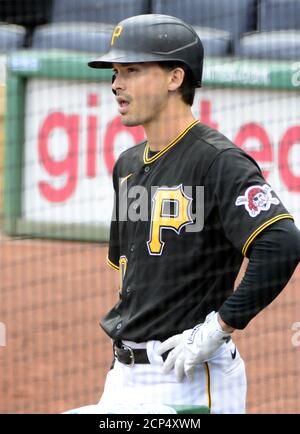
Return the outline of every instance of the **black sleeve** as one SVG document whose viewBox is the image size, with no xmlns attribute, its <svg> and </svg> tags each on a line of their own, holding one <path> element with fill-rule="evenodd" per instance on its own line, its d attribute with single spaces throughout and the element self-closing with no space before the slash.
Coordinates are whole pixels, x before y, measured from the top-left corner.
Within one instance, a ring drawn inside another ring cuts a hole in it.
<svg viewBox="0 0 300 434">
<path fill-rule="evenodd" d="M 248 257 L 248 252 L 251 245 L 255 239 L 265 228 L 282 219 L 293 218 L 286 209 L 272 188 L 263 177 L 261 172 L 257 164 L 252 158 L 239 148 L 231 148 L 220 153 L 210 168 L 206 177 L 205 194 L 205 212 L 210 210 L 210 206 L 216 206 L 218 211 L 220 225 L 226 237 L 243 255 Z"/>
<path fill-rule="evenodd" d="M 279 294 L 288 282 L 300 260 L 300 233 L 292 220 L 287 219 L 276 222 L 263 231 L 254 241 L 251 246 L 249 261 L 244 277 L 234 293 L 228 297 L 219 310 L 219 313 L 224 322 L 233 327 L 239 329 L 245 328 L 251 319 L 272 302 Z"/>
</svg>

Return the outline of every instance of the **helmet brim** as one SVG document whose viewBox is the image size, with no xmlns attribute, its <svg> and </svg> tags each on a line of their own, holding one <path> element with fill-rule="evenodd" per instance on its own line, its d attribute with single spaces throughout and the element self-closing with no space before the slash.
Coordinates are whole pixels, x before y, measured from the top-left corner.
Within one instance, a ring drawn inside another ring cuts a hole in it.
<svg viewBox="0 0 300 434">
<path fill-rule="evenodd" d="M 100 68 L 107 69 L 111 68 L 114 63 L 126 64 L 129 63 L 135 63 L 156 62 L 171 61 L 178 60 L 173 57 L 168 58 L 163 54 L 153 53 L 148 53 L 136 52 L 121 50 L 114 50 L 106 54 L 105 54 L 98 58 L 88 62 L 88 66 L 95 68 Z M 179 58 L 178 61 L 182 61 Z"/>
</svg>

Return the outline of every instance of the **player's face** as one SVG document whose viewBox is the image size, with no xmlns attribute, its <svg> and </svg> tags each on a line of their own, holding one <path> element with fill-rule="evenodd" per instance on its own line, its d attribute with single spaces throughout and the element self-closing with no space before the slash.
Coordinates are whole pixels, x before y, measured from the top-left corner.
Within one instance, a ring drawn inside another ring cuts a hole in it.
<svg viewBox="0 0 300 434">
<path fill-rule="evenodd" d="M 139 63 L 135 64 L 114 64 L 113 68 L 115 79 L 112 85 L 112 89 L 116 94 L 116 98 L 118 105 L 118 110 L 121 116 L 122 123 L 127 126 L 145 125 L 156 120 L 166 106 L 168 95 L 168 88 L 169 76 L 168 72 L 164 70 L 154 63 Z"/>
</svg>

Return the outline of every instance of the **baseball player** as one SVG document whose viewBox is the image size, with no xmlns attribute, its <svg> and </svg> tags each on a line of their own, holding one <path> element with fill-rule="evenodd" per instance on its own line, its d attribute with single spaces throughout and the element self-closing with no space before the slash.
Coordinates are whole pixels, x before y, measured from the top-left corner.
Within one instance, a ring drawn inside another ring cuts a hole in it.
<svg viewBox="0 0 300 434">
<path fill-rule="evenodd" d="M 101 326 L 113 342 L 114 363 L 107 376 L 104 391 L 99 404 L 105 410 L 115 403 L 155 403 L 181 405 L 206 405 L 215 413 L 245 413 L 246 380 L 244 363 L 232 339 L 234 329 L 244 329 L 250 321 L 278 295 L 291 277 L 300 257 L 300 236 L 292 217 L 263 177 L 256 162 L 219 132 L 200 123 L 193 115 L 191 109 L 196 88 L 201 87 L 203 63 L 203 45 L 194 29 L 181 20 L 170 16 L 149 14 L 127 18 L 117 25 L 112 34 L 110 52 L 88 63 L 91 68 L 112 68 L 112 88 L 123 124 L 127 126 L 143 125 L 147 139 L 122 153 L 115 165 L 113 175 L 115 202 L 111 224 L 108 263 L 120 276 L 119 300 L 101 321 Z M 243 280 L 233 293 L 234 283 L 244 257 L 250 258 Z"/>
</svg>

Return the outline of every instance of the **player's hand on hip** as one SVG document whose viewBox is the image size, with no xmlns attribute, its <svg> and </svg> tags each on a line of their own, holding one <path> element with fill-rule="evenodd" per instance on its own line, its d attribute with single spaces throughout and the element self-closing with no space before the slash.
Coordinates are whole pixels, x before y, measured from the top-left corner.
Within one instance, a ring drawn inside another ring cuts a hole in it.
<svg viewBox="0 0 300 434">
<path fill-rule="evenodd" d="M 157 353 L 160 355 L 167 351 L 171 351 L 164 363 L 163 368 L 163 372 L 168 373 L 174 368 L 174 370 L 177 381 L 181 382 L 185 375 L 192 380 L 195 366 L 210 359 L 213 354 L 222 344 L 230 339 L 230 332 L 224 332 L 218 320 L 218 312 L 212 311 L 206 318 L 204 323 L 198 325 L 191 329 L 187 330 L 182 333 L 171 337 L 162 343 L 158 348 Z"/>
</svg>

